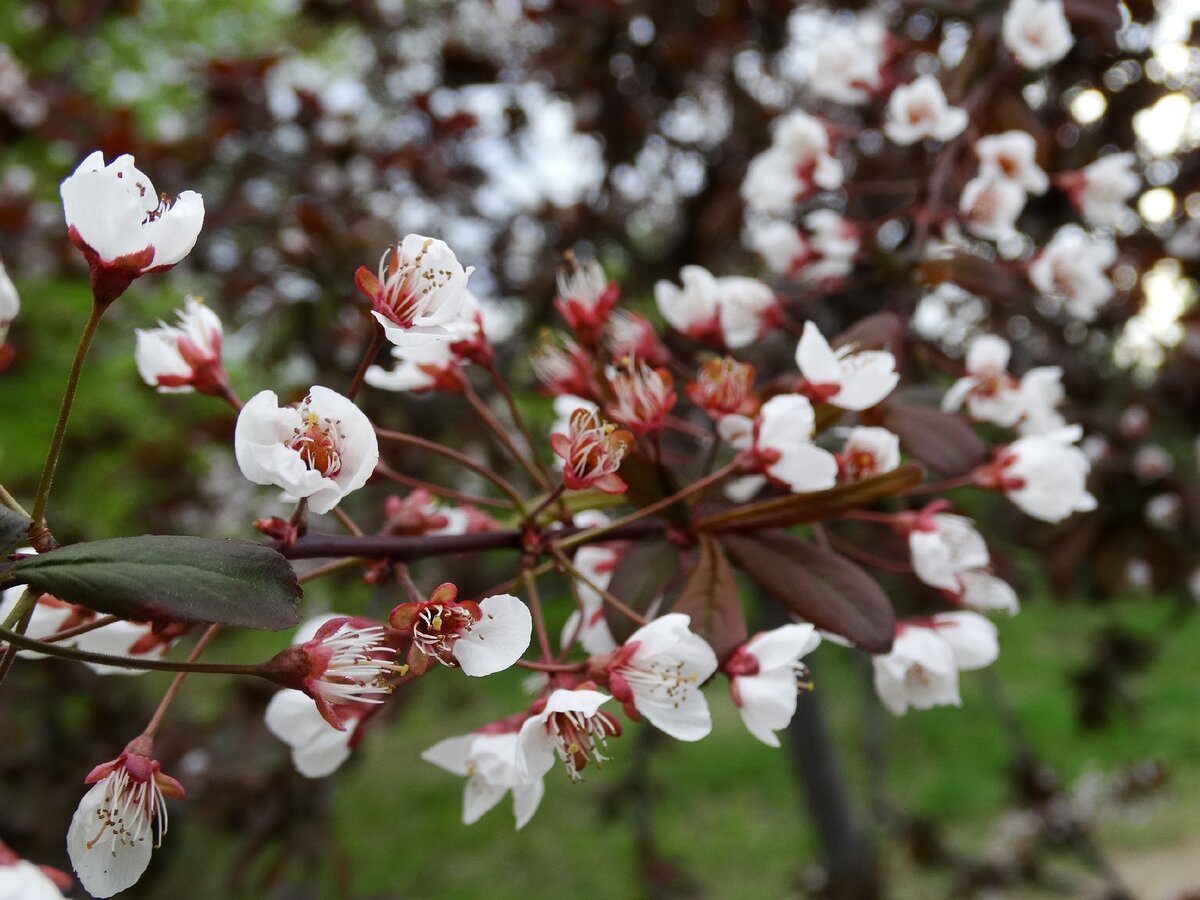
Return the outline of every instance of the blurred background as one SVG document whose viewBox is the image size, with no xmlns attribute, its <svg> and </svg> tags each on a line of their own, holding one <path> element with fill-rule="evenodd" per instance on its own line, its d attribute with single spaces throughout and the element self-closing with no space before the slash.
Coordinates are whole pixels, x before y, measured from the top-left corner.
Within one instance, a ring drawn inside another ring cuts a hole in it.
<svg viewBox="0 0 1200 900">
<path fill-rule="evenodd" d="M 913 185 L 879 195 L 852 186 L 895 174 L 898 150 L 881 142 L 878 112 L 824 105 L 805 88 L 814 23 L 833 12 L 778 0 L 403 2 L 399 0 L 0 0 L 0 254 L 23 299 L 8 338 L 14 358 L 0 378 L 0 480 L 18 497 L 31 496 L 89 297 L 85 264 L 66 239 L 56 186 L 88 152 L 131 153 L 161 192 L 201 191 L 207 218 L 196 250 L 168 276 L 139 281 L 105 318 L 80 391 L 51 512 L 60 541 L 152 532 L 254 537 L 252 519 L 286 510 L 268 491 L 249 491 L 231 456 L 232 413 L 204 396 L 158 396 L 136 377 L 133 330 L 170 318 L 186 293 L 200 294 L 226 321 L 225 365 L 243 397 L 265 388 L 296 397 L 314 383 L 347 384 L 371 330 L 352 276 L 407 232 L 443 237 L 466 265 L 523 408 L 543 434 L 554 417 L 548 400 L 533 395 L 528 355 L 552 321 L 553 277 L 566 249 L 599 258 L 632 306 L 653 317 L 652 284 L 694 262 L 722 275 L 765 271 L 745 246 L 740 183 L 778 113 L 802 105 L 839 125 L 851 179 L 821 202 L 873 224 L 859 268 L 835 285 L 775 284 L 794 311 L 836 331 L 882 309 L 901 315 L 949 361 L 972 335 L 991 330 L 1013 339 L 1019 366 L 1063 365 L 1072 419 L 1094 436 L 1095 514 L 1037 528 L 1000 503 L 966 507 L 988 523 L 993 556 L 1021 594 L 1023 613 L 1002 625 L 999 664 L 964 678 L 962 707 L 889 718 L 875 703 L 868 669 L 839 648 L 823 647 L 810 659 L 817 694 L 801 698 L 811 728 L 818 707 L 830 731 L 855 828 L 877 856 L 884 897 L 1120 897 L 1200 897 L 1200 786 L 1197 424 L 1200 419 L 1200 320 L 1195 303 L 1200 237 L 1200 56 L 1194 38 L 1196 4 L 1069 0 L 1075 49 L 1048 73 L 1026 75 L 975 123 L 983 134 L 1015 127 L 1034 133 L 1047 172 L 1079 168 L 1109 149 L 1137 150 L 1145 184 L 1118 236 L 1117 296 L 1093 324 L 1063 323 L 985 266 L 951 274 L 970 294 L 948 301 L 915 276 L 903 212 L 922 188 L 927 158 L 901 160 Z M 686 746 L 631 729 L 611 763 L 576 787 L 551 775 L 547 800 L 529 827 L 514 834 L 507 801 L 471 829 L 460 825 L 462 781 L 419 760 L 420 750 L 524 704 L 518 674 L 465 686 L 453 678 L 428 678 L 412 696 L 397 696 L 343 771 L 324 782 L 301 779 L 260 719 L 270 688 L 233 681 L 189 682 L 158 743 L 164 768 L 188 786 L 188 802 L 171 804 L 171 832 L 132 897 L 742 897 L 830 895 L 831 837 L 816 827 L 796 772 L 805 760 L 750 740 L 721 690 L 709 691 L 717 725 L 709 740 Z M 166 677 L 101 678 L 80 666 L 50 661 L 18 667 L 0 699 L 0 838 L 28 859 L 69 869 L 62 837 L 89 768 L 116 755 L 150 715 Z M 1001 3 L 888 1 L 877 6 L 913 71 L 942 71 L 952 101 L 988 70 Z M 365 392 L 362 405 L 378 424 L 446 439 L 480 458 L 495 452 L 459 400 Z M 397 601 L 352 575 L 313 583 L 307 609 L 380 614 Z M 427 588 L 452 576 L 466 595 L 508 577 L 511 560 L 479 556 L 418 564 L 414 576 Z M 1055 192 L 1032 203 L 1021 221 L 1030 256 L 1070 214 Z M 281 635 L 235 634 L 219 640 L 213 659 L 262 659 L 281 646 Z M 394 452 L 392 467 L 451 484 L 457 476 L 423 457 Z M 374 526 L 381 514 L 356 495 L 346 506 Z M 898 584 L 891 593 L 901 612 L 921 608 Z"/>
</svg>

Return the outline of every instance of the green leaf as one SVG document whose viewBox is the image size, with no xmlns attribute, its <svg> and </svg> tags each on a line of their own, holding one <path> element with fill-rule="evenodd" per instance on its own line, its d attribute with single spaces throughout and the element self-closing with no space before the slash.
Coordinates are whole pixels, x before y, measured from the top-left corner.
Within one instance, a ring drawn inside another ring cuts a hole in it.
<svg viewBox="0 0 1200 900">
<path fill-rule="evenodd" d="M 0 556 L 6 556 L 18 547 L 27 542 L 27 532 L 32 520 L 4 507 L 0 507 Z"/>
<path fill-rule="evenodd" d="M 890 651 L 894 636 L 895 616 L 889 600 L 877 583 L 864 571 L 841 555 L 797 538 L 782 530 L 744 534 L 725 534 L 719 539 L 738 565 L 751 578 L 789 610 L 819 628 L 842 636 L 868 652 L 878 654 Z"/>
<path fill-rule="evenodd" d="M 690 629 L 706 640 L 722 662 L 726 659 L 747 639 L 747 629 L 736 580 L 725 554 L 715 537 L 702 533 L 699 537 L 699 550 L 694 567 L 690 569 L 672 611 L 687 614 L 691 617 Z"/>
<path fill-rule="evenodd" d="M 148 535 L 75 544 L 19 561 L 4 573 L 6 581 L 26 584 L 34 590 L 104 613 L 132 620 L 173 620 L 225 624 L 264 630 L 281 630 L 299 624 L 298 602 L 303 593 L 288 561 L 274 550 L 252 542 L 181 536 Z"/>
<path fill-rule="evenodd" d="M 722 532 L 756 530 L 789 526 L 826 520 L 840 515 L 847 510 L 864 508 L 878 501 L 920 484 L 923 477 L 923 471 L 917 463 L 906 463 L 891 471 L 823 491 L 801 494 L 792 494 L 737 507 L 702 518 L 693 526 L 696 531 Z"/>
</svg>

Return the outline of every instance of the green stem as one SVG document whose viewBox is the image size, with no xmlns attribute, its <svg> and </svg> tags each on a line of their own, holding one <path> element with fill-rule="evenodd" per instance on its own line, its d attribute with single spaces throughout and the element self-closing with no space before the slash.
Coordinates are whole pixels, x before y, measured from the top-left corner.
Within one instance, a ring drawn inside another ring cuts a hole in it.
<svg viewBox="0 0 1200 900">
<path fill-rule="evenodd" d="M 11 494 L 0 484 L 0 503 L 22 516 L 29 518 L 29 514 Z"/>
<path fill-rule="evenodd" d="M 147 671 L 161 671 L 254 676 L 271 680 L 265 673 L 267 668 L 260 664 L 212 664 L 164 660 L 140 659 L 89 652 L 31 639 L 19 633 L 0 626 L 0 640 L 9 643 L 12 647 L 33 650 L 50 656 L 88 663 Z"/>
<path fill-rule="evenodd" d="M 41 526 L 59 457 L 65 437 L 68 422 L 85 359 L 105 308 L 97 303 L 93 303 L 88 319 L 78 345 L 61 404 L 58 418 L 36 492 L 31 518 L 36 529 Z"/>
</svg>

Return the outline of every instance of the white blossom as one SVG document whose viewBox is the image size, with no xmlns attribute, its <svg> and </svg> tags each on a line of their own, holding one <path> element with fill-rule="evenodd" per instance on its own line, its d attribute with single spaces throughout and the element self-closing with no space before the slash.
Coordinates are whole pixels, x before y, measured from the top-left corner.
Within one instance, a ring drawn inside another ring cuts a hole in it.
<svg viewBox="0 0 1200 900">
<path fill-rule="evenodd" d="M 2 260 L 0 260 L 0 347 L 4 346 L 11 323 L 20 312 L 20 300 L 15 286 L 9 276 Z"/>
<path fill-rule="evenodd" d="M 581 688 L 573 690 L 556 689 L 545 699 L 543 707 L 523 723 L 518 735 L 516 754 L 518 776 L 525 782 L 540 780 L 554 765 L 556 759 L 562 763 L 572 781 L 580 780 L 580 772 L 590 761 L 599 766 L 609 759 L 605 754 L 609 737 L 620 735 L 621 730 L 615 719 L 599 709 L 610 697 L 597 691 Z"/>
<path fill-rule="evenodd" d="M 924 624 L 905 622 L 900 625 L 891 652 L 873 657 L 875 688 L 883 704 L 895 715 L 903 714 L 908 708 L 926 709 L 939 705 L 961 705 L 958 684 L 958 671 L 979 669 L 991 664 L 998 655 L 997 631 L 995 625 L 975 612 L 940 613 Z"/>
<path fill-rule="evenodd" d="M 680 273 L 681 287 L 664 280 L 655 285 L 655 297 L 660 312 L 673 328 L 696 339 L 709 341 L 733 349 L 749 346 L 776 323 L 779 309 L 778 300 L 770 287 L 758 280 L 741 276 L 715 277 L 703 267 L 691 265 L 683 267 Z"/>
<path fill-rule="evenodd" d="M 63 892 L 55 882 L 42 868 L 27 860 L 19 858 L 15 857 L 10 861 L 0 859 L 0 900 L 63 900 Z"/>
<path fill-rule="evenodd" d="M 774 219 L 763 223 L 752 225 L 748 232 L 748 245 L 761 256 L 769 269 L 776 274 L 785 275 L 793 274 L 805 265 L 811 251 L 809 245 L 799 229 L 785 221 Z"/>
<path fill-rule="evenodd" d="M 886 44 L 888 35 L 882 22 L 876 16 L 862 15 L 847 23 L 832 20 L 814 42 L 811 71 L 806 82 L 816 96 L 847 105 L 860 105 L 868 102 L 882 85 L 882 72 L 887 56 Z"/>
<path fill-rule="evenodd" d="M 965 404 L 971 417 L 978 421 L 985 421 L 1006 427 L 1012 427 L 1022 415 L 1022 407 L 1019 383 L 1006 372 L 1012 350 L 1009 343 L 998 335 L 984 334 L 972 341 L 966 356 L 966 375 L 955 382 L 943 397 L 942 410 L 948 412 L 955 412 Z"/>
<path fill-rule="evenodd" d="M 541 777 L 531 780 L 523 780 L 518 773 L 516 760 L 518 736 L 515 732 L 497 733 L 476 732 L 471 734 L 444 739 L 421 753 L 422 759 L 450 772 L 466 778 L 463 801 L 463 824 L 473 824 L 511 792 L 517 829 L 524 827 L 536 812 L 545 790 Z"/>
<path fill-rule="evenodd" d="M 850 273 L 861 246 L 861 237 L 858 229 L 851 220 L 831 210 L 819 209 L 806 214 L 803 221 L 810 234 L 810 246 L 815 258 L 804 267 L 803 276 L 806 281 L 821 281 L 845 277 Z"/>
<path fill-rule="evenodd" d="M 742 185 L 742 197 L 750 208 L 766 213 L 787 214 L 798 199 L 817 189 L 833 190 L 841 186 L 844 174 L 842 165 L 832 154 L 832 143 L 828 129 L 821 121 L 798 109 L 775 121 L 773 128 L 773 141 L 770 147 L 752 160 Z"/>
<path fill-rule="evenodd" d="M 956 515 L 937 514 L 923 517 L 919 525 L 909 533 L 908 539 L 915 575 L 927 584 L 956 594 L 960 591 L 959 575 L 964 571 L 983 568 L 989 564 L 989 554 L 983 538 L 968 518 Z"/>
<path fill-rule="evenodd" d="M 1136 154 L 1127 152 L 1107 155 L 1090 164 L 1079 172 L 1077 185 L 1069 186 L 1068 191 L 1086 223 L 1093 228 L 1116 228 L 1134 214 L 1125 202 L 1137 193 L 1141 185 L 1141 179 L 1134 170 L 1137 159 Z"/>
<path fill-rule="evenodd" d="M 964 219 L 967 229 L 979 237 L 998 242 L 1009 239 L 1017 234 L 1015 224 L 1026 206 L 1026 193 L 1019 183 L 990 173 L 981 173 L 966 184 L 960 197 L 959 210 Z"/>
<path fill-rule="evenodd" d="M 609 687 L 615 697 L 659 729 L 679 740 L 696 741 L 708 735 L 712 727 L 711 715 L 700 687 L 717 669 L 717 660 L 712 648 L 701 638 L 689 630 L 690 616 L 672 613 L 653 620 L 637 630 L 615 654 L 607 669 Z"/>
<path fill-rule="evenodd" d="M 374 308 L 372 314 L 385 330 L 388 340 L 397 346 L 408 346 L 461 337 L 449 326 L 461 320 L 464 305 L 469 303 L 467 283 L 473 268 L 464 269 L 454 253 L 442 240 L 410 233 L 383 254 L 376 275 L 365 268 L 358 269 L 357 280 L 360 291 L 370 299 Z"/>
<path fill-rule="evenodd" d="M 245 477 L 254 483 L 276 485 L 297 498 L 307 498 L 311 509 L 319 514 L 328 512 L 348 493 L 363 486 L 372 474 L 379 458 L 378 444 L 371 422 L 351 401 L 326 387 L 314 386 L 298 407 L 280 407 L 275 392 L 261 391 L 247 402 L 238 416 L 234 438 L 236 459 Z"/>
<path fill-rule="evenodd" d="M 788 624 L 767 632 L 758 633 L 740 647 L 726 664 L 732 696 L 744 723 L 752 735 L 769 746 L 781 746 L 776 732 L 786 727 L 794 715 L 797 703 L 798 680 L 808 673 L 800 659 L 819 645 L 821 638 L 812 624 Z"/>
<path fill-rule="evenodd" d="M 757 471 L 799 493 L 823 490 L 835 486 L 838 469 L 837 459 L 830 453 L 814 444 L 815 415 L 810 400 L 800 395 L 786 394 L 774 397 L 763 404 L 756 419 L 734 414 L 725 416 L 718 421 L 718 430 L 724 440 L 743 452 L 743 471 Z M 756 493 L 762 481 L 744 486 L 750 494 Z"/>
<path fill-rule="evenodd" d="M 939 82 L 933 76 L 923 75 L 911 83 L 897 87 L 889 98 L 886 121 L 883 129 L 886 136 L 896 144 L 909 145 L 928 138 L 945 142 L 964 132 L 968 121 L 967 111 L 958 107 L 950 106 Z"/>
<path fill-rule="evenodd" d="M 1074 40 L 1064 13 L 1062 0 L 1011 0 L 1003 19 L 1002 32 L 1004 43 L 1023 67 L 1033 70 L 1044 68 L 1062 59 L 1072 48 Z"/>
<path fill-rule="evenodd" d="M 846 431 L 842 450 L 838 456 L 841 470 L 844 476 L 852 481 L 882 474 L 896 469 L 901 461 L 899 437 L 885 428 L 873 426 L 857 426 Z"/>
<path fill-rule="evenodd" d="M 1049 187 L 1049 178 L 1037 163 L 1037 143 L 1031 134 L 1019 130 L 1012 130 L 983 137 L 975 143 L 975 151 L 980 163 L 980 173 L 1018 184 L 1027 194 L 1043 195 Z"/>
<path fill-rule="evenodd" d="M 1077 226 L 1069 225 L 1059 229 L 1043 250 L 1029 266 L 1029 279 L 1043 296 L 1060 302 L 1069 314 L 1084 321 L 1092 321 L 1100 308 L 1112 298 L 1116 288 L 1105 272 L 1117 261 L 1117 247 L 1110 237 L 1090 234 Z"/>
<path fill-rule="evenodd" d="M 824 401 L 843 409 L 858 411 L 865 410 L 881 402 L 899 383 L 899 375 L 895 369 L 895 358 L 889 351 L 857 351 L 850 345 L 834 351 L 813 322 L 809 321 L 805 325 L 795 356 L 797 365 L 809 385 L 809 389 L 820 393 Z"/>
<path fill-rule="evenodd" d="M 351 744 L 357 733 L 355 727 L 337 728 L 330 724 L 307 695 L 299 690 L 286 689 L 276 693 L 265 710 L 264 718 L 268 731 L 290 746 L 293 765 L 300 774 L 308 778 L 323 778 L 337 770 L 351 753 Z"/>
<path fill-rule="evenodd" d="M 135 361 L 140 375 L 145 383 L 156 388 L 161 393 L 185 393 L 200 389 L 211 393 L 224 383 L 224 374 L 221 366 L 222 324 L 220 318 L 198 297 L 188 296 L 183 309 L 177 311 L 178 326 L 159 323 L 157 329 L 136 329 Z"/>
<path fill-rule="evenodd" d="M 1043 434 L 1022 437 L 999 452 L 994 466 L 998 474 L 998 486 L 1025 514 L 1049 522 L 1059 522 L 1077 511 L 1089 511 L 1096 508 L 1096 499 L 1086 490 L 1086 480 L 1091 467 L 1088 458 L 1075 444 L 1083 434 L 1078 424 Z"/>
</svg>

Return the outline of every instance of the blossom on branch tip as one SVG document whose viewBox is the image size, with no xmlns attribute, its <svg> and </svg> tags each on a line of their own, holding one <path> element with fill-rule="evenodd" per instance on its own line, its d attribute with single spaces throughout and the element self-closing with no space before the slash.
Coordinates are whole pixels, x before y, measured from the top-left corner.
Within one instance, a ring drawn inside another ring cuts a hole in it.
<svg viewBox="0 0 1200 900">
<path fill-rule="evenodd" d="M 745 725 L 752 735 L 769 746 L 777 747 L 781 744 L 775 733 L 788 725 L 796 710 L 798 688 L 804 685 L 801 679 L 807 677 L 807 668 L 799 660 L 819 645 L 821 638 L 812 624 L 788 624 L 767 632 L 759 632 L 737 649 L 723 667 L 730 680 L 730 692 Z"/>
<path fill-rule="evenodd" d="M 464 269 L 453 252 L 442 240 L 409 233 L 397 244 L 385 251 L 380 261 L 377 274 L 362 266 L 358 270 L 355 277 L 357 288 L 372 304 L 372 314 L 384 329 L 389 341 L 400 347 L 456 338 L 448 326 L 459 318 L 468 296 L 467 283 L 473 268 Z"/>
<path fill-rule="evenodd" d="M 1042 434 L 1025 436 L 999 451 L 991 464 L 976 473 L 976 482 L 984 486 L 999 489 L 1026 514 L 1046 522 L 1059 522 L 1075 512 L 1084 512 L 1096 509 L 1096 498 L 1086 490 L 1086 481 L 1090 468 L 1090 462 L 1082 450 L 1075 445 L 1082 435 L 1082 429 L 1076 424 Z"/>
<path fill-rule="evenodd" d="M 858 426 L 847 430 L 842 450 L 836 454 L 841 477 L 849 482 L 879 475 L 896 469 L 900 464 L 900 444 L 898 436 L 882 427 Z"/>
<path fill-rule="evenodd" d="M 758 408 L 758 400 L 753 391 L 753 385 L 755 373 L 752 364 L 740 362 L 729 356 L 711 358 L 700 366 L 695 381 L 688 384 L 686 390 L 688 397 L 715 421 L 728 414 L 754 415 Z"/>
<path fill-rule="evenodd" d="M 363 486 L 372 474 L 379 459 L 377 439 L 371 422 L 349 399 L 325 387 L 313 386 L 298 407 L 280 407 L 275 393 L 268 390 L 255 395 L 245 404 L 237 419 L 234 438 L 236 460 L 244 476 L 255 484 L 274 484 L 297 498 L 307 498 L 311 510 L 319 514 L 328 512 L 347 494 Z"/>
<path fill-rule="evenodd" d="M 600 692 L 581 687 L 573 690 L 558 689 L 534 704 L 529 718 L 522 724 L 518 737 L 516 753 L 518 775 L 525 781 L 540 780 L 553 766 L 556 759 L 561 761 L 572 781 L 581 780 L 580 772 L 590 761 L 599 766 L 606 762 L 607 738 L 621 736 L 622 730 L 614 716 L 600 710 L 600 706 L 612 698 Z"/>
<path fill-rule="evenodd" d="M 628 358 L 619 362 L 606 373 L 615 399 L 606 406 L 605 411 L 614 420 L 639 435 L 650 434 L 661 430 L 668 415 L 677 401 L 673 376 L 666 368 L 651 368 L 645 361 Z"/>
<path fill-rule="evenodd" d="M 614 309 L 607 322 L 605 334 L 605 346 L 611 358 L 631 357 L 645 360 L 650 366 L 661 366 L 668 363 L 671 356 L 658 336 L 652 323 L 643 316 L 621 309 Z"/>
<path fill-rule="evenodd" d="M 228 389 L 228 382 L 221 359 L 222 324 L 218 316 L 197 297 L 188 296 L 182 310 L 177 311 L 178 326 L 162 323 L 155 329 L 136 329 L 135 359 L 139 373 L 145 383 L 156 388 L 161 393 L 182 393 L 196 391 L 215 396 L 223 396 Z"/>
<path fill-rule="evenodd" d="M 1136 153 L 1126 152 L 1104 156 L 1077 172 L 1064 173 L 1056 177 L 1056 182 L 1065 189 L 1071 202 L 1090 227 L 1116 229 L 1135 214 L 1125 203 L 1140 190 L 1141 178 L 1134 170 L 1137 160 Z"/>
<path fill-rule="evenodd" d="M 902 715 L 908 708 L 925 709 L 940 705 L 961 705 L 958 683 L 958 671 L 983 668 L 995 661 L 999 653 L 996 625 L 978 614 L 964 611 L 938 614 L 927 620 L 899 622 L 894 643 L 890 653 L 873 656 L 874 680 L 877 693 L 886 708 L 895 715 Z"/>
<path fill-rule="evenodd" d="M 643 717 L 660 730 L 682 741 L 697 741 L 710 734 L 712 722 L 707 702 L 699 687 L 716 671 L 718 663 L 712 648 L 700 637 L 689 630 L 690 616 L 672 613 L 653 620 L 640 628 L 606 660 L 597 663 L 598 674 L 632 718 Z"/>
<path fill-rule="evenodd" d="M 1029 266 L 1028 274 L 1031 282 L 1044 297 L 1060 302 L 1067 313 L 1085 322 L 1094 321 L 1098 312 L 1112 297 L 1115 292 L 1114 284 L 1104 272 L 1117 261 L 1117 246 L 1109 236 L 1091 234 L 1075 225 L 1068 225 L 1059 229 L 1047 245 Z"/>
<path fill-rule="evenodd" d="M 1003 18 L 1002 34 L 1005 45 L 1023 67 L 1032 70 L 1044 68 L 1062 59 L 1072 48 L 1074 40 L 1064 13 L 1063 0 L 1011 0 Z"/>
<path fill-rule="evenodd" d="M 842 164 L 833 156 L 831 132 L 822 121 L 800 110 L 796 110 L 776 120 L 773 126 L 772 145 L 751 161 L 741 188 L 742 197 L 750 208 L 766 213 L 781 215 L 789 213 L 795 203 L 816 189 L 834 190 L 841 186 L 844 175 Z"/>
<path fill-rule="evenodd" d="M 269 731 L 290 746 L 293 766 L 304 777 L 316 779 L 324 777 L 336 771 L 349 756 L 353 747 L 361 737 L 364 720 L 363 706 L 342 704 L 334 709 L 343 727 L 336 727 L 330 724 L 310 698 L 302 691 L 286 689 L 276 693 L 268 704 L 264 714 L 264 721 Z"/>
<path fill-rule="evenodd" d="M 1027 194 L 1043 195 L 1049 187 L 1049 178 L 1037 163 L 1037 143 L 1031 134 L 1019 130 L 1011 130 L 1006 132 L 982 137 L 975 143 L 975 151 L 980 163 L 980 172 L 1019 185 Z"/>
<path fill-rule="evenodd" d="M 135 167 L 133 157 L 126 154 L 105 165 L 102 151 L 94 151 L 59 186 L 70 240 L 83 254 L 90 267 L 93 294 L 97 303 L 105 307 L 123 293 L 134 279 L 148 273 L 169 270 L 189 253 L 196 241 L 204 220 L 203 197 L 192 191 L 185 191 L 174 200 L 156 192 L 150 179 Z"/>
<path fill-rule="evenodd" d="M 594 348 L 599 345 L 601 336 L 613 308 L 619 298 L 619 289 L 615 283 L 608 282 L 599 263 L 593 259 L 581 264 L 572 254 L 568 258 L 567 264 L 557 272 L 557 296 L 554 302 L 555 307 L 573 333 L 583 345 Z"/>
<path fill-rule="evenodd" d="M 146 737 L 134 740 L 117 759 L 96 767 L 84 780 L 92 786 L 82 799 L 72 818 L 67 835 L 67 847 L 73 867 L 83 887 L 94 897 L 107 898 L 127 889 L 137 882 L 149 864 L 152 850 L 160 845 L 168 826 L 165 798 L 183 799 L 185 791 L 178 781 L 162 773 L 160 764 L 151 757 L 152 745 Z"/>
<path fill-rule="evenodd" d="M 748 346 L 780 322 L 782 314 L 778 299 L 769 286 L 755 279 L 739 276 L 716 277 L 702 267 L 689 264 L 680 270 L 681 287 L 663 279 L 655 284 L 655 299 L 661 313 L 671 327 L 688 336 L 715 346 L 734 349 Z"/>
<path fill-rule="evenodd" d="M 599 397 L 590 359 L 585 351 L 572 340 L 565 340 L 560 343 L 545 338 L 530 355 L 530 363 L 535 375 L 549 393 L 555 396 L 568 394 L 594 401 Z"/>
<path fill-rule="evenodd" d="M 411 671 L 421 674 L 435 661 L 449 667 L 460 667 L 467 676 L 485 676 L 510 668 L 528 649 L 532 635 L 532 618 L 529 610 L 521 600 L 509 594 L 491 596 L 477 602 L 457 600 L 457 587 L 446 582 L 434 590 L 427 601 L 406 603 L 393 608 L 389 625 L 411 640 L 407 661 Z"/>
<path fill-rule="evenodd" d="M 1006 373 L 1012 350 L 1009 343 L 999 336 L 987 334 L 974 339 L 968 349 L 966 357 L 966 375 L 955 382 L 943 397 L 941 407 L 944 412 L 955 412 L 965 404 L 972 418 L 978 421 L 985 421 L 1008 427 L 1014 425 L 1021 415 L 1021 400 L 1018 382 Z"/>
<path fill-rule="evenodd" d="M 805 326 L 795 353 L 796 363 L 807 383 L 804 389 L 806 394 L 818 400 L 843 409 L 858 411 L 867 409 L 879 403 L 895 388 L 899 381 L 895 358 L 889 351 L 857 351 L 850 345 L 834 351 L 814 323 L 808 321 Z"/>
<path fill-rule="evenodd" d="M 998 242 L 1010 239 L 1017 234 L 1015 225 L 1026 205 L 1026 192 L 1018 183 L 989 172 L 982 172 L 965 185 L 959 203 L 959 211 L 968 230 L 979 237 Z"/>
<path fill-rule="evenodd" d="M 422 759 L 452 773 L 467 778 L 463 798 L 463 824 L 472 825 L 511 791 L 517 830 L 523 828 L 537 810 L 545 790 L 541 777 L 525 781 L 518 772 L 517 761 L 518 734 L 514 731 L 495 732 L 478 731 L 470 734 L 444 739 L 420 753 Z"/>
<path fill-rule="evenodd" d="M 595 411 L 586 407 L 578 407 L 569 415 L 566 434 L 558 433 L 551 434 L 550 439 L 553 452 L 563 460 L 563 482 L 569 490 L 581 490 L 595 488 L 606 493 L 617 494 L 625 492 L 627 486 L 617 473 L 626 454 L 635 441 L 632 434 L 607 422 Z"/>
<path fill-rule="evenodd" d="M 834 18 L 814 42 L 812 71 L 806 79 L 806 85 L 818 96 L 840 104 L 859 105 L 869 102 L 883 87 L 883 71 L 889 56 L 889 36 L 880 17 L 869 15 L 857 15 L 850 23 Z"/>
<path fill-rule="evenodd" d="M 797 493 L 817 491 L 833 487 L 837 482 L 838 460 L 830 453 L 812 443 L 815 426 L 815 415 L 810 401 L 802 396 L 784 394 L 767 400 L 754 420 L 738 415 L 727 415 L 718 422 L 718 430 L 723 439 L 742 452 L 739 461 L 741 471 L 765 476 Z"/>
<path fill-rule="evenodd" d="M 963 109 L 949 105 L 942 87 L 934 77 L 924 74 L 911 83 L 897 87 L 890 95 L 884 132 L 895 144 L 909 145 L 928 138 L 944 142 L 956 137 L 964 131 L 968 122 L 967 112 Z"/>
</svg>

